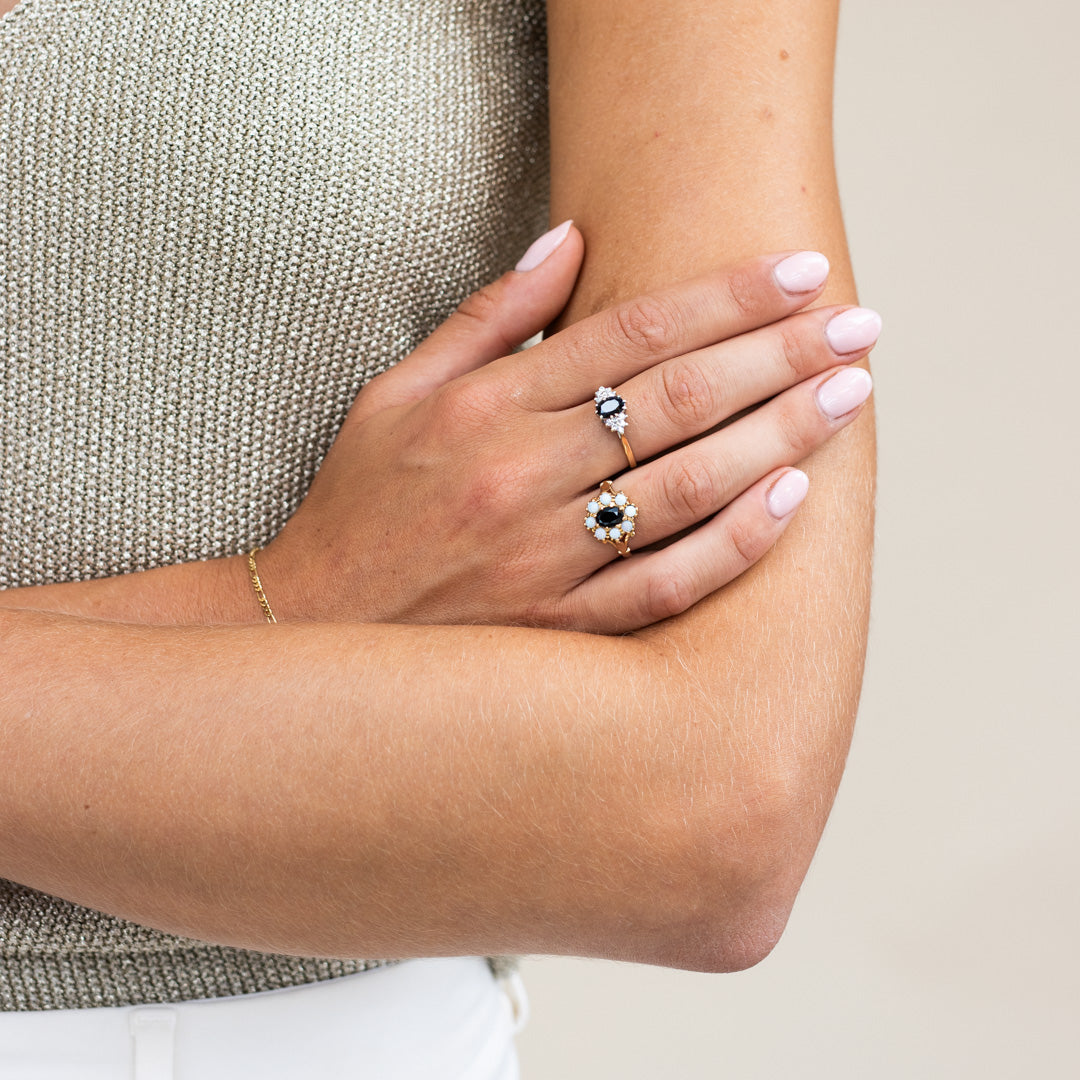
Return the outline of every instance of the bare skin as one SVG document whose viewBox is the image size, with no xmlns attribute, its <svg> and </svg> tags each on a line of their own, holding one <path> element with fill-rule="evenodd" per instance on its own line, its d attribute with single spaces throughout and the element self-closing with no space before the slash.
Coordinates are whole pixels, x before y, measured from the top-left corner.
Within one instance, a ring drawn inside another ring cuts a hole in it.
<svg viewBox="0 0 1080 1080">
<path fill-rule="evenodd" d="M 189 628 L 125 626 L 22 611 L 0 614 L 4 648 L 3 755 L 16 764 L 0 782 L 0 874 L 164 929 L 251 947 L 325 955 L 433 955 L 458 952 L 574 952 L 717 970 L 745 966 L 766 954 L 779 936 L 835 794 L 857 704 L 865 642 L 872 523 L 873 425 L 867 410 L 806 464 L 814 494 L 784 538 L 755 568 L 689 611 L 624 638 L 502 627 L 313 625 Z M 854 301 L 832 175 L 827 117 L 834 10 L 781 3 L 764 16 L 749 4 L 668 6 L 664 35 L 655 34 L 653 7 L 551 4 L 555 220 L 574 215 L 590 248 L 565 324 L 615 301 L 759 251 L 818 247 L 834 264 L 828 300 Z M 671 130 L 695 133 L 674 147 L 640 125 L 660 100 Z M 778 74 L 747 89 L 747 71 L 773 71 Z"/>
</svg>

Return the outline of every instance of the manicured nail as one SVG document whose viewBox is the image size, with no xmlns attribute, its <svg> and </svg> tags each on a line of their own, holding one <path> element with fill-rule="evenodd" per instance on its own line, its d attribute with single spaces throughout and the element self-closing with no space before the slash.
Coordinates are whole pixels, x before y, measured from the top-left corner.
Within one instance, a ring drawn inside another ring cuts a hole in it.
<svg viewBox="0 0 1080 1080">
<path fill-rule="evenodd" d="M 818 403 L 824 413 L 831 419 L 837 419 L 859 406 L 867 399 L 872 389 L 872 380 L 870 374 L 863 369 L 853 367 L 839 372 L 819 387 L 816 394 Z"/>
<path fill-rule="evenodd" d="M 544 234 L 534 241 L 515 266 L 515 270 L 519 272 L 525 272 L 536 268 L 551 254 L 556 250 L 567 236 L 573 219 L 569 219 Z"/>
<path fill-rule="evenodd" d="M 770 514 L 779 521 L 795 510 L 803 501 L 808 491 L 809 483 L 808 475 L 797 469 L 791 469 L 769 488 L 766 498 L 766 505 Z"/>
<path fill-rule="evenodd" d="M 841 355 L 869 348 L 878 340 L 882 327 L 881 316 L 874 310 L 862 308 L 852 308 L 836 316 L 826 324 L 825 333 L 831 348 L 837 353 Z"/>
<path fill-rule="evenodd" d="M 823 254 L 813 251 L 804 251 L 788 257 L 774 267 L 774 277 L 781 288 L 788 292 L 797 294 L 812 291 L 820 287 L 828 277 L 830 266 L 827 258 Z"/>
</svg>

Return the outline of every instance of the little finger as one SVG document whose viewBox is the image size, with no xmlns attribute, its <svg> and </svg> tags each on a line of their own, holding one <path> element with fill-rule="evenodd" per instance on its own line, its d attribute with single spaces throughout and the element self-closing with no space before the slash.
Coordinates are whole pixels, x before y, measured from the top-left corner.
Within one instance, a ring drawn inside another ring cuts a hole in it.
<svg viewBox="0 0 1080 1080">
<path fill-rule="evenodd" d="M 617 634 L 639 629 L 679 614 L 735 579 L 771 549 L 792 519 L 808 490 L 809 478 L 798 469 L 791 468 L 774 471 L 748 489 L 703 526 L 665 548 L 616 561 L 582 582 L 566 599 L 573 628 L 599 633 Z"/>
</svg>

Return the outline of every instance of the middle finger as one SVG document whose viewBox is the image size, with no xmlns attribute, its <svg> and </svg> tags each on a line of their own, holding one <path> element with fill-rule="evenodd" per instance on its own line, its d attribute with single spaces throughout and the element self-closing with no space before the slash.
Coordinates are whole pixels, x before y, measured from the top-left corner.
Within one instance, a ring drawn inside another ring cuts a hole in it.
<svg viewBox="0 0 1080 1080">
<path fill-rule="evenodd" d="M 639 463 L 705 433 L 736 414 L 840 363 L 852 363 L 863 358 L 877 340 L 882 319 L 870 309 L 833 307 L 812 310 L 730 340 L 665 361 L 614 389 L 626 401 L 626 436 Z M 570 448 L 580 471 L 567 478 L 581 491 L 594 487 L 598 478 L 621 471 L 627 464 L 621 441 L 598 419 L 594 402 L 590 401 L 565 412 L 560 418 L 560 445 Z"/>
</svg>

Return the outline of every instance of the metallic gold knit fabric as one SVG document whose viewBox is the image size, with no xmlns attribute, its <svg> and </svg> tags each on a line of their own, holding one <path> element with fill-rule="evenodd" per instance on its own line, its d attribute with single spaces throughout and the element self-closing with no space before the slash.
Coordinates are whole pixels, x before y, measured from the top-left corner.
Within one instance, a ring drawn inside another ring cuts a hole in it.
<svg viewBox="0 0 1080 1080">
<path fill-rule="evenodd" d="M 545 224 L 547 174 L 544 0 L 25 0 L 0 22 L 0 588 L 84 579 L 240 552 L 271 539 L 297 506 L 359 387 L 408 353 L 468 292 L 508 268 Z M 378 962 L 309 960 L 216 947 L 137 926 L 10 883 L 0 882 L 0 1010 L 91 1007 L 224 996 L 304 983 L 360 970 Z"/>
</svg>

